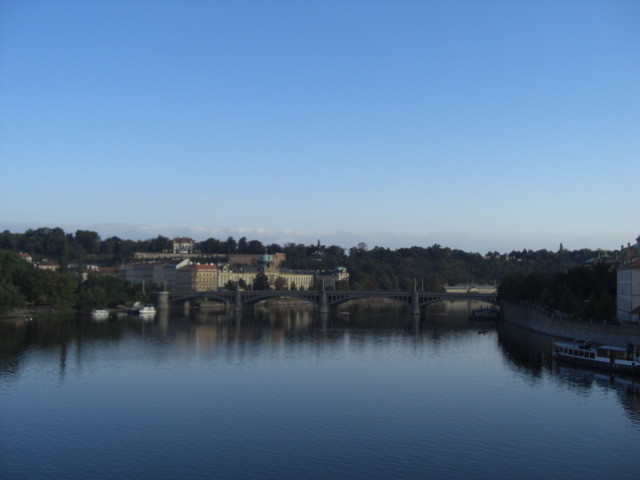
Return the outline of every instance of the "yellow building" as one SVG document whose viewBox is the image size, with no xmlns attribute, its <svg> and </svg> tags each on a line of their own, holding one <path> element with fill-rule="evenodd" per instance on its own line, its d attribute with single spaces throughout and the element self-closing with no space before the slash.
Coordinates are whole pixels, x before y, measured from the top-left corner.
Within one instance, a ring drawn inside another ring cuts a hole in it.
<svg viewBox="0 0 640 480">
<path fill-rule="evenodd" d="M 330 271 L 303 271 L 280 268 L 272 256 L 266 253 L 257 258 L 257 266 L 247 266 L 235 271 L 227 264 L 218 269 L 217 288 L 223 288 L 230 282 L 237 283 L 242 280 L 250 288 L 259 272 L 267 276 L 270 288 L 274 289 L 278 281 L 286 289 L 306 290 L 318 288 L 333 289 L 348 286 L 349 276 L 347 269 L 343 267 L 338 267 Z"/>
<path fill-rule="evenodd" d="M 198 292 L 211 291 L 215 291 L 217 287 L 218 275 L 218 270 L 216 266 L 211 264 L 193 264 L 182 267 L 176 271 L 176 287 L 178 291 L 193 291 Z"/>
</svg>

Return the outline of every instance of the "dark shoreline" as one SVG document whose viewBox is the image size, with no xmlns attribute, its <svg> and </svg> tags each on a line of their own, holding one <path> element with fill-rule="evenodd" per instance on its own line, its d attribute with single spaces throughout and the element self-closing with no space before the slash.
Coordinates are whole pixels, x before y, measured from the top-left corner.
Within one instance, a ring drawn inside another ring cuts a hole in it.
<svg viewBox="0 0 640 480">
<path fill-rule="evenodd" d="M 640 326 L 634 325 L 612 325 L 594 324 L 554 318 L 541 311 L 530 306 L 509 302 L 501 302 L 503 320 L 526 329 L 551 336 L 570 340 L 583 339 L 602 344 L 610 344 L 623 346 L 629 343 L 640 344 Z"/>
</svg>

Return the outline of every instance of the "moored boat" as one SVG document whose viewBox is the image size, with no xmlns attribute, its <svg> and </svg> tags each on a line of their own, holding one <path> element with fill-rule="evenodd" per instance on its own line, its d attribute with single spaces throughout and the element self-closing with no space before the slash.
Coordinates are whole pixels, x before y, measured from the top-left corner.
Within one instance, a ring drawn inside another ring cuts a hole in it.
<svg viewBox="0 0 640 480">
<path fill-rule="evenodd" d="M 152 316 L 156 314 L 156 310 L 154 305 L 152 304 L 146 304 L 137 310 L 137 314 L 147 316 Z"/>
<path fill-rule="evenodd" d="M 559 341 L 552 342 L 552 355 L 559 360 L 579 365 L 591 367 L 616 373 L 620 373 L 629 375 L 640 376 L 640 347 L 630 344 L 626 347 L 607 345 L 594 345 L 588 341 L 583 341 L 577 340 L 571 343 Z"/>
<path fill-rule="evenodd" d="M 499 318 L 499 310 L 495 308 L 481 308 L 479 309 L 472 310 L 471 317 L 472 319 L 485 320 L 491 320 Z"/>
<path fill-rule="evenodd" d="M 95 320 L 99 320 L 108 319 L 109 315 L 109 314 L 108 310 L 104 309 L 93 309 L 90 313 L 91 317 Z"/>
</svg>

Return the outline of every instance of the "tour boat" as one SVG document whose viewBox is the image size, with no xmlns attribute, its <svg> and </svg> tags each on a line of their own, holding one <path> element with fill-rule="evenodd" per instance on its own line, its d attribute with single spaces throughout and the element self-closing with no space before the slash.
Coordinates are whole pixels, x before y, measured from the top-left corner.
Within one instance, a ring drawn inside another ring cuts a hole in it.
<svg viewBox="0 0 640 480">
<path fill-rule="evenodd" d="M 588 341 L 575 340 L 573 343 L 557 341 L 552 342 L 552 355 L 559 360 L 571 363 L 600 369 L 616 373 L 620 373 L 630 375 L 640 376 L 640 347 L 630 343 L 626 348 L 617 346 L 607 345 L 593 345 Z"/>
<path fill-rule="evenodd" d="M 110 316 L 108 310 L 104 309 L 93 309 L 90 313 L 91 317 L 95 320 L 99 320 L 106 319 Z"/>
</svg>

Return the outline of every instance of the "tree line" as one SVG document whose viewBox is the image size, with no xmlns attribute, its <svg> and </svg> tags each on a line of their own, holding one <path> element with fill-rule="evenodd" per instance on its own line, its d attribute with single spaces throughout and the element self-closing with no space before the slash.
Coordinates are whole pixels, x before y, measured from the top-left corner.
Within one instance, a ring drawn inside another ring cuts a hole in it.
<svg viewBox="0 0 640 480">
<path fill-rule="evenodd" d="M 377 246 L 370 248 L 363 242 L 348 249 L 335 245 L 289 243 L 280 244 L 264 244 L 258 240 L 228 238 L 224 240 L 209 238 L 194 245 L 197 253 L 209 254 L 252 253 L 284 253 L 286 257 L 285 267 L 295 270 L 330 270 L 339 266 L 346 267 L 350 275 L 349 288 L 356 290 L 410 290 L 414 288 L 438 292 L 443 286 L 463 283 L 470 284 L 497 284 L 511 275 L 525 275 L 538 274 L 551 275 L 583 265 L 591 258 L 607 253 L 585 249 L 570 251 L 560 247 L 558 251 L 541 250 L 535 251 L 525 249 L 508 253 L 490 252 L 484 255 L 441 246 L 437 244 L 427 247 L 417 246 L 393 249 Z M 136 252 L 157 253 L 172 252 L 172 241 L 161 235 L 151 239 L 134 241 L 114 236 L 102 239 L 98 233 L 86 230 L 67 233 L 60 228 L 39 228 L 20 233 L 12 233 L 6 230 L 0 234 L 0 249 L 11 252 L 24 252 L 30 254 L 36 261 L 44 258 L 57 261 L 63 274 L 71 262 L 79 264 L 90 262 L 102 266 L 115 266 L 131 262 Z M 98 290 L 110 291 L 114 288 L 103 285 L 95 289 L 95 295 L 99 296 Z M 9 297 L 13 290 L 6 286 Z"/>
<path fill-rule="evenodd" d="M 85 281 L 78 281 L 66 272 L 39 269 L 30 264 L 13 252 L 0 250 L 0 312 L 34 306 L 38 307 L 69 308 L 88 311 L 93 308 L 103 308 L 107 306 L 123 305 L 135 300 L 150 300 L 149 294 L 142 291 L 142 287 L 138 285 L 130 286 L 123 279 L 113 276 L 92 274 Z"/>
<path fill-rule="evenodd" d="M 597 263 L 591 266 L 579 266 L 566 271 L 550 274 L 538 272 L 529 274 L 515 273 L 508 275 L 501 283 L 498 290 L 498 296 L 500 300 L 518 301 L 532 303 L 573 316 L 600 321 L 614 321 L 616 314 L 615 300 L 616 296 L 616 271 L 605 263 Z"/>
</svg>

